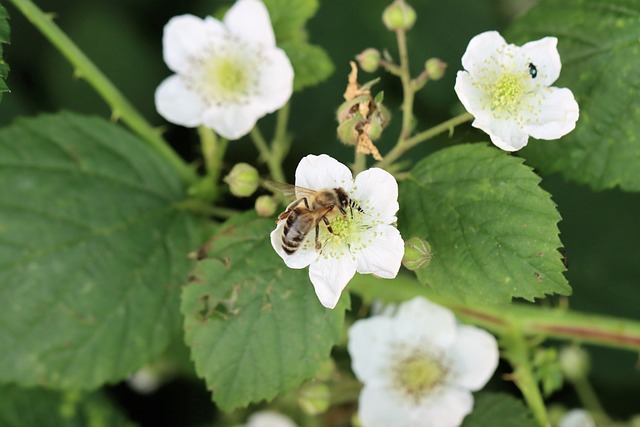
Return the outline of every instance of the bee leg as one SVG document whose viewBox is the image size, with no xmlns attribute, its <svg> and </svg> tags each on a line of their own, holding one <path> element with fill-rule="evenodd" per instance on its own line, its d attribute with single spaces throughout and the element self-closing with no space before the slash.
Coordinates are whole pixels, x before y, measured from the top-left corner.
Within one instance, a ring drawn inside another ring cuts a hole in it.
<svg viewBox="0 0 640 427">
<path fill-rule="evenodd" d="M 303 197 L 302 199 L 304 202 L 305 206 L 307 210 L 310 210 L 310 207 L 308 201 L 306 197 Z"/>
<path fill-rule="evenodd" d="M 330 222 L 326 217 L 322 217 L 322 219 L 326 226 L 328 231 L 332 234 L 335 234 L 331 226 Z"/>
<path fill-rule="evenodd" d="M 315 230 L 315 247 L 316 251 L 321 251 L 322 246 L 319 240 L 319 223 L 316 223 Z"/>
</svg>

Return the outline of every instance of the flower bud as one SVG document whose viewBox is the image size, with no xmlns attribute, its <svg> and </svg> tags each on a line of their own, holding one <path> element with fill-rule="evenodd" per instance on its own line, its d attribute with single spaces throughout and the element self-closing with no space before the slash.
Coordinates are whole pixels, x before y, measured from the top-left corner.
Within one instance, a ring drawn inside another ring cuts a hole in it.
<svg viewBox="0 0 640 427">
<path fill-rule="evenodd" d="M 264 217 L 270 217 L 275 213 L 277 208 L 277 204 L 273 197 L 266 195 L 262 195 L 257 198 L 255 204 L 255 209 L 259 216 Z"/>
<path fill-rule="evenodd" d="M 258 171 L 252 166 L 246 163 L 237 163 L 232 169 L 228 175 L 223 180 L 229 185 L 230 191 L 232 194 L 238 197 L 247 197 L 253 194 L 259 186 L 259 178 Z"/>
<path fill-rule="evenodd" d="M 572 382 L 586 378 L 590 370 L 590 361 L 589 356 L 586 351 L 579 347 L 575 346 L 569 346 L 571 347 L 566 347 L 561 350 L 559 359 L 562 370 L 567 379 Z"/>
<path fill-rule="evenodd" d="M 303 411 L 308 415 L 313 416 L 323 413 L 329 408 L 331 401 L 331 396 L 329 388 L 325 383 L 315 383 L 307 386 L 300 390 L 298 396 L 298 404 Z"/>
<path fill-rule="evenodd" d="M 430 245 L 428 242 L 417 237 L 413 237 L 405 241 L 405 250 L 402 263 L 408 270 L 415 270 L 422 269 L 428 266 L 433 256 Z"/>
<path fill-rule="evenodd" d="M 440 80 L 444 76 L 446 68 L 447 68 L 447 64 L 438 58 L 429 58 L 425 63 L 425 68 L 428 78 L 433 81 Z"/>
<path fill-rule="evenodd" d="M 396 0 L 384 10 L 382 18 L 385 25 L 388 29 L 393 31 L 398 30 L 408 30 L 412 28 L 416 20 L 416 11 L 403 0 Z"/>
<path fill-rule="evenodd" d="M 356 58 L 361 69 L 366 72 L 371 73 L 375 72 L 378 68 L 380 64 L 381 54 L 377 49 L 371 48 L 367 48 L 356 57 Z"/>
</svg>

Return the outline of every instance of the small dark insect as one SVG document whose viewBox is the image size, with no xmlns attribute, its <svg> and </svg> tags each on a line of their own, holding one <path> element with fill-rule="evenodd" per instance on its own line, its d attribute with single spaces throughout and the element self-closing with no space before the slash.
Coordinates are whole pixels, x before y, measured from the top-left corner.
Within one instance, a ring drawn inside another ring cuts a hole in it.
<svg viewBox="0 0 640 427">
<path fill-rule="evenodd" d="M 533 79 L 537 77 L 537 70 L 536 66 L 532 63 L 529 63 L 529 73 Z"/>
</svg>

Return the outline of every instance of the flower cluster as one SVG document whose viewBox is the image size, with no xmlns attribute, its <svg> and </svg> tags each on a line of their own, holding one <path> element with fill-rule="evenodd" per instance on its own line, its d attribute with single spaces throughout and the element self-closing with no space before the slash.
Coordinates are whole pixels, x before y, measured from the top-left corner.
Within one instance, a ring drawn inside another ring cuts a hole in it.
<svg viewBox="0 0 640 427">
<path fill-rule="evenodd" d="M 399 232 L 393 225 L 396 221 L 398 190 L 397 183 L 391 174 L 379 168 L 371 168 L 357 175 L 355 181 L 349 168 L 327 155 L 310 155 L 303 158 L 297 167 L 295 185 L 300 188 L 297 195 L 303 211 L 302 220 L 312 219 L 319 224 L 317 237 L 314 225 L 308 227 L 308 231 L 295 252 L 285 250 L 282 239 L 288 220 L 281 220 L 271 235 L 272 246 L 288 267 L 298 269 L 309 266 L 309 275 L 319 300 L 325 307 L 334 308 L 338 301 L 342 291 L 355 273 L 372 274 L 384 278 L 394 278 L 399 270 L 404 251 L 404 242 Z M 307 211 L 314 212 L 313 201 L 310 196 L 304 196 L 304 189 L 316 191 L 342 189 L 349 198 L 349 205 L 344 209 L 346 214 L 341 214 L 337 206 L 326 214 L 332 231 L 320 218 L 311 216 Z M 304 197 L 309 208 L 305 206 Z"/>
<path fill-rule="evenodd" d="M 464 107 L 476 118 L 472 125 L 486 132 L 496 146 L 507 151 L 517 151 L 527 144 L 529 136 L 540 139 L 557 139 L 574 129 L 579 115 L 579 108 L 571 91 L 565 88 L 550 87 L 559 77 L 561 66 L 560 57 L 556 48 L 557 38 L 549 37 L 527 43 L 520 47 L 508 43 L 495 30 L 476 35 L 470 42 L 462 58 L 462 64 L 465 70 L 458 72 L 455 86 L 455 90 Z"/>
<path fill-rule="evenodd" d="M 156 91 L 155 100 L 157 111 L 170 122 L 188 127 L 203 125 L 211 128 L 227 139 L 238 139 L 249 132 L 259 118 L 282 107 L 292 94 L 294 72 L 291 64 L 284 51 L 276 47 L 274 34 L 267 9 L 260 0 L 238 0 L 225 15 L 223 22 L 210 17 L 203 19 L 190 15 L 173 17 L 164 28 L 163 45 L 164 60 L 169 68 L 176 73 L 163 81 Z"/>
<path fill-rule="evenodd" d="M 362 424 L 368 427 L 454 427 L 460 425 L 464 417 L 471 412 L 473 405 L 472 391 L 476 391 L 483 387 L 495 371 L 498 361 L 498 347 L 495 338 L 484 330 L 471 326 L 459 325 L 450 311 L 423 298 L 417 297 L 400 305 L 395 313 L 386 313 L 366 319 L 356 321 L 349 331 L 348 349 L 352 359 L 353 371 L 364 386 L 359 399 L 359 416 Z"/>
</svg>

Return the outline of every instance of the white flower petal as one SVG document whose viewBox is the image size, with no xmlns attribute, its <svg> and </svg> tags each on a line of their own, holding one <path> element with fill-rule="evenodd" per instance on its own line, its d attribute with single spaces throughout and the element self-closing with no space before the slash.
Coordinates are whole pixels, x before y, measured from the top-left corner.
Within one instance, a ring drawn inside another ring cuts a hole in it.
<svg viewBox="0 0 640 427">
<path fill-rule="evenodd" d="M 318 253 L 312 248 L 307 247 L 303 244 L 297 251 L 292 254 L 287 254 L 282 247 L 282 238 L 283 228 L 285 224 L 285 221 L 280 221 L 274 230 L 270 233 L 270 239 L 272 246 L 276 252 L 284 261 L 289 268 L 298 269 L 305 268 L 318 258 Z"/>
<path fill-rule="evenodd" d="M 336 305 L 344 288 L 355 274 L 356 270 L 357 262 L 345 248 L 341 253 L 333 252 L 331 256 L 322 253 L 309 267 L 309 276 L 318 297 L 322 305 L 328 308 L 333 309 Z"/>
<path fill-rule="evenodd" d="M 297 427 L 295 423 L 288 417 L 274 411 L 270 411 L 260 411 L 253 414 L 249 417 L 246 427 Z"/>
<path fill-rule="evenodd" d="M 560 138 L 573 130 L 579 117 L 579 107 L 570 89 L 552 87 L 545 90 L 544 96 L 529 99 L 532 108 L 536 108 L 537 112 L 532 120 L 525 122 L 524 129 L 528 134 L 535 138 L 548 140 Z"/>
<path fill-rule="evenodd" d="M 348 330 L 348 350 L 352 360 L 352 368 L 358 379 L 364 383 L 374 385 L 380 381 L 386 382 L 386 377 L 381 376 L 381 373 L 389 371 L 389 365 L 393 355 L 395 338 L 393 334 L 393 328 L 394 320 L 386 316 L 376 316 L 369 318 L 356 321 Z"/>
<path fill-rule="evenodd" d="M 545 38 L 524 44 L 521 48 L 522 53 L 527 56 L 528 60 L 536 67 L 537 71 L 535 82 L 544 86 L 549 86 L 557 80 L 560 74 L 561 68 L 561 62 L 557 46 L 557 38 L 553 37 L 545 37 Z"/>
<path fill-rule="evenodd" d="M 358 415 L 363 426 L 370 427 L 427 427 L 431 424 L 426 424 L 425 419 L 420 420 L 416 420 L 415 408 L 409 400 L 399 399 L 390 389 L 379 386 L 373 386 L 366 384 L 360 393 L 358 409 Z"/>
<path fill-rule="evenodd" d="M 209 39 L 223 35 L 226 31 L 220 22 L 212 18 L 208 18 L 204 20 L 195 16 L 187 14 L 171 18 L 164 28 L 163 37 L 163 58 L 168 67 L 174 72 L 181 73 L 188 71 L 190 66 L 190 60 L 194 57 L 202 56 L 202 52 L 210 42 Z"/>
<path fill-rule="evenodd" d="M 463 418 L 472 411 L 474 402 L 473 396 L 469 391 L 450 388 L 444 388 L 438 393 L 424 398 L 422 403 L 413 412 L 413 420 L 422 421 L 422 424 L 419 423 L 411 424 L 413 426 L 446 427 L 456 427 L 462 424 Z M 429 421 L 425 425 L 425 420 Z"/>
<path fill-rule="evenodd" d="M 236 140 L 249 133 L 259 118 L 263 115 L 260 107 L 250 103 L 246 105 L 229 104 L 213 105 L 208 107 L 203 114 L 203 124 L 213 129 L 221 136 L 229 140 Z"/>
<path fill-rule="evenodd" d="M 498 69 L 501 62 L 501 55 L 498 53 L 508 45 L 503 37 L 496 31 L 487 31 L 473 37 L 470 41 L 461 61 L 464 69 L 468 71 L 473 75 L 487 69 Z"/>
<path fill-rule="evenodd" d="M 414 345 L 426 345 L 431 349 L 444 351 L 453 343 L 456 337 L 456 321 L 453 313 L 449 310 L 443 307 L 433 303 L 422 297 L 416 297 L 402 304 L 401 304 L 397 313 L 394 330 L 394 335 L 398 341 L 402 341 Z"/>
<path fill-rule="evenodd" d="M 230 32 L 246 41 L 262 44 L 268 47 L 275 47 L 275 39 L 268 11 L 264 4 L 258 0 L 239 0 L 229 9 L 224 18 L 224 23 Z"/>
<path fill-rule="evenodd" d="M 399 208 L 398 201 L 398 186 L 396 180 L 391 174 L 384 170 L 379 168 L 372 168 L 359 173 L 356 177 L 352 197 L 360 203 L 360 206 L 366 214 L 372 216 L 376 222 L 380 221 L 385 224 L 389 224 L 396 221 L 395 215 Z"/>
<path fill-rule="evenodd" d="M 352 174 L 348 167 L 327 155 L 324 154 L 320 155 L 308 155 L 301 160 L 296 170 L 296 175 L 295 185 L 314 190 L 319 190 L 327 188 L 331 188 L 342 187 L 349 194 L 353 187 L 353 183 Z"/>
<path fill-rule="evenodd" d="M 188 127 L 195 127 L 202 124 L 202 117 L 205 106 L 201 97 L 197 94 L 189 90 L 185 85 L 181 77 L 177 75 L 173 75 L 164 80 L 156 90 L 155 95 L 155 103 L 158 113 L 164 117 L 169 122 Z"/>
<path fill-rule="evenodd" d="M 473 326 L 459 326 L 457 336 L 455 341 L 449 349 L 448 356 L 452 362 L 450 377 L 451 381 L 458 386 L 472 391 L 476 391 L 484 387 L 497 368 L 499 356 L 498 346 L 495 337 L 484 330 Z"/>
<path fill-rule="evenodd" d="M 373 274 L 382 278 L 394 278 L 398 273 L 404 253 L 404 242 L 398 230 L 394 227 L 389 225 L 381 224 L 363 232 L 361 239 L 366 242 L 364 247 L 358 250 L 356 254 L 357 262 L 357 272 L 363 274 Z"/>
<path fill-rule="evenodd" d="M 527 145 L 529 136 L 514 120 L 502 119 L 495 119 L 488 123 L 480 122 L 477 118 L 471 125 L 482 130 L 489 134 L 492 143 L 501 149 L 507 151 L 516 151 Z"/>
<path fill-rule="evenodd" d="M 572 409 L 566 413 L 559 423 L 558 427 L 596 427 L 595 422 L 589 412 L 583 409 Z"/>
<path fill-rule="evenodd" d="M 468 71 L 458 71 L 454 88 L 456 94 L 467 111 L 473 115 L 476 119 L 483 120 L 487 119 L 491 117 L 491 111 L 484 106 L 489 105 L 490 101 L 487 98 L 487 92 L 478 85 L 473 77 Z"/>
<path fill-rule="evenodd" d="M 259 95 L 259 103 L 266 113 L 270 113 L 279 109 L 288 101 L 292 94 L 293 88 L 294 71 L 290 62 L 284 51 L 278 48 L 272 50 L 264 53 L 264 63 L 261 70 L 260 80 L 258 84 L 257 91 Z"/>
</svg>

